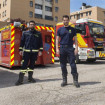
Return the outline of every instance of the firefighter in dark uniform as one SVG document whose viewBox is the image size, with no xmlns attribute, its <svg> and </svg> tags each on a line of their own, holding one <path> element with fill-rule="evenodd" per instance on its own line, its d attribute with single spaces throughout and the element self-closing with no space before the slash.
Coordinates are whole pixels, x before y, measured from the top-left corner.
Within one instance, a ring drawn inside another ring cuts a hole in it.
<svg viewBox="0 0 105 105">
<path fill-rule="evenodd" d="M 75 28 L 69 26 L 69 16 L 65 15 L 63 17 L 63 22 L 64 26 L 59 28 L 57 32 L 56 45 L 56 53 L 59 54 L 60 54 L 60 63 L 62 72 L 63 82 L 61 84 L 62 87 L 66 85 L 67 85 L 67 74 L 68 74 L 66 66 L 67 62 L 67 57 L 68 57 L 71 68 L 71 73 L 73 76 L 73 82 L 74 86 L 79 87 L 80 87 L 79 83 L 78 82 L 78 77 L 77 68 L 75 62 L 75 56 L 78 52 L 78 46 L 77 41 L 76 32 Z M 60 41 L 60 51 L 58 47 L 59 37 L 61 38 Z M 75 50 L 73 47 L 73 39 L 74 37 L 75 45 Z"/>
<path fill-rule="evenodd" d="M 23 55 L 23 59 L 22 62 L 23 60 L 22 64 L 22 68 L 19 74 L 19 78 L 15 85 L 21 85 L 23 83 L 23 79 L 26 72 L 28 72 L 28 81 L 31 82 L 37 82 L 33 79 L 32 75 L 33 77 L 33 71 L 35 63 L 35 62 L 37 59 L 38 54 L 40 56 L 42 55 L 43 47 L 43 45 L 41 33 L 35 30 L 35 23 L 34 21 L 30 21 L 29 24 L 29 29 L 28 31 L 24 31 L 21 39 L 19 50 L 19 54 L 22 55 Z M 24 54 L 23 52 L 24 50 Z M 29 67 L 28 65 L 29 63 Z"/>
</svg>

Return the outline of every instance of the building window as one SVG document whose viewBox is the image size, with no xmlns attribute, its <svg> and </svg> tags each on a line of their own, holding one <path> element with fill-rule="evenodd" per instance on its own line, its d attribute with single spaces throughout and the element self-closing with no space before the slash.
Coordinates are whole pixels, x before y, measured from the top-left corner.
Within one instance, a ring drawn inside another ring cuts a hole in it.
<svg viewBox="0 0 105 105">
<path fill-rule="evenodd" d="M 29 17 L 33 17 L 33 12 L 31 10 L 29 13 Z"/>
<path fill-rule="evenodd" d="M 5 11 L 5 17 L 6 15 L 6 9 Z"/>
<path fill-rule="evenodd" d="M 89 11 L 89 15 L 91 15 L 91 11 Z"/>
<path fill-rule="evenodd" d="M 46 27 L 53 27 L 53 25 L 49 25 L 45 24 Z"/>
<path fill-rule="evenodd" d="M 74 20 L 76 18 L 75 14 L 74 16 Z"/>
<path fill-rule="evenodd" d="M 78 14 L 77 17 L 77 19 L 80 19 L 80 14 Z"/>
<path fill-rule="evenodd" d="M 5 2 L 3 2 L 3 8 L 5 6 Z"/>
<path fill-rule="evenodd" d="M 7 0 L 5 0 L 5 7 L 7 4 Z"/>
<path fill-rule="evenodd" d="M 45 20 L 49 20 L 53 21 L 53 17 L 51 16 L 49 16 L 45 15 Z"/>
<path fill-rule="evenodd" d="M 4 12 L 2 12 L 2 17 L 4 17 Z"/>
<path fill-rule="evenodd" d="M 58 20 L 58 17 L 56 15 L 55 17 L 55 22 L 59 21 Z"/>
<path fill-rule="evenodd" d="M 83 17 L 83 13 L 81 13 L 81 17 Z"/>
<path fill-rule="evenodd" d="M 45 11 L 53 12 L 52 11 L 52 7 L 45 6 Z"/>
<path fill-rule="evenodd" d="M 58 7 L 55 7 L 55 12 L 58 12 Z"/>
<path fill-rule="evenodd" d="M 44 1 L 51 2 L 52 2 L 52 0 L 46 0 Z"/>
<path fill-rule="evenodd" d="M 0 5 L 0 10 L 1 8 L 1 3 Z"/>
<path fill-rule="evenodd" d="M 35 4 L 35 8 L 37 9 L 41 9 L 42 11 L 42 5 L 38 4 Z"/>
<path fill-rule="evenodd" d="M 33 1 L 30 1 L 30 7 L 33 7 Z"/>
<path fill-rule="evenodd" d="M 44 24 L 36 23 L 36 26 L 44 26 Z"/>
<path fill-rule="evenodd" d="M 88 12 L 86 12 L 86 16 L 88 16 Z"/>
<path fill-rule="evenodd" d="M 35 18 L 39 18 L 42 19 L 42 15 L 40 14 L 36 14 L 35 12 Z"/>
<path fill-rule="evenodd" d="M 58 3 L 58 0 L 55 0 L 55 3 Z"/>
</svg>

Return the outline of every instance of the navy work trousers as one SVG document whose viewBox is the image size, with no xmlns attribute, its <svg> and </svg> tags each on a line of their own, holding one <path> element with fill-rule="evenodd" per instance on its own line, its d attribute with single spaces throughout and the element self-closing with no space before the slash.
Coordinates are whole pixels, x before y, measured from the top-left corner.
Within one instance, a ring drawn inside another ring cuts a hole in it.
<svg viewBox="0 0 105 105">
<path fill-rule="evenodd" d="M 67 76 L 68 73 L 67 70 L 66 66 L 67 62 L 67 58 L 69 62 L 71 67 L 71 74 L 73 75 L 77 74 L 77 69 L 75 61 L 74 48 L 72 47 L 70 47 L 66 45 L 60 45 L 60 63 L 62 72 L 62 76 L 63 75 Z"/>
<path fill-rule="evenodd" d="M 22 69 L 25 70 L 23 69 L 27 69 L 28 65 L 28 62 L 29 64 L 29 68 L 33 70 L 34 68 L 35 62 L 37 59 L 38 52 L 37 54 L 37 52 L 33 53 L 29 52 L 24 52 L 23 59 Z M 29 62 L 30 61 L 30 64 Z"/>
</svg>

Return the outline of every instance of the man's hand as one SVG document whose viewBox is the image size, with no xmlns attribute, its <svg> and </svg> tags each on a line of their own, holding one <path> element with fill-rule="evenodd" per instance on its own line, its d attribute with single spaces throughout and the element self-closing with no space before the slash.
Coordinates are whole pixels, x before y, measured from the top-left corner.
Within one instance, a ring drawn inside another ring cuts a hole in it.
<svg viewBox="0 0 105 105">
<path fill-rule="evenodd" d="M 78 49 L 75 49 L 74 54 L 77 55 L 78 53 Z"/>
<path fill-rule="evenodd" d="M 40 50 L 38 54 L 40 56 L 42 56 L 42 52 Z"/>
<path fill-rule="evenodd" d="M 58 46 L 59 38 L 59 36 L 57 36 L 56 39 L 56 54 L 59 55 L 60 53 Z"/>
<path fill-rule="evenodd" d="M 56 49 L 56 54 L 59 55 L 60 53 L 59 49 Z"/>
<path fill-rule="evenodd" d="M 22 57 L 23 55 L 23 51 L 20 51 L 19 53 Z"/>
</svg>

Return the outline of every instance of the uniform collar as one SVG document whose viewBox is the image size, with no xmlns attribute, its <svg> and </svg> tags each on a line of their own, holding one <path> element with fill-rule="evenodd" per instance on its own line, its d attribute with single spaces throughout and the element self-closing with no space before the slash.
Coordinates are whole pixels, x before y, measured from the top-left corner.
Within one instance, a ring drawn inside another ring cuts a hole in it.
<svg viewBox="0 0 105 105">
<path fill-rule="evenodd" d="M 37 32 L 35 29 L 33 30 L 29 29 L 31 30 L 28 31 L 34 33 Z"/>
<path fill-rule="evenodd" d="M 65 28 L 70 27 L 70 25 L 66 26 L 64 26 Z"/>
</svg>

